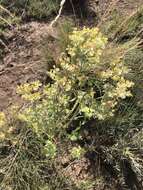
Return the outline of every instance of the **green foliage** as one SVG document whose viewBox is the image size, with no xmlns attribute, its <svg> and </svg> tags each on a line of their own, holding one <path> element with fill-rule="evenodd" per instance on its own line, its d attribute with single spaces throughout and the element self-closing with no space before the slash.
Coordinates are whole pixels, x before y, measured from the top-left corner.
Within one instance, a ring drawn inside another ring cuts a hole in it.
<svg viewBox="0 0 143 190">
<path fill-rule="evenodd" d="M 5 137 L 5 131 L 3 131 L 3 126 L 5 125 L 6 119 L 5 114 L 2 112 L 0 112 L 0 141 L 2 141 Z"/>
<path fill-rule="evenodd" d="M 77 127 L 76 129 L 72 131 L 72 133 L 68 135 L 68 138 L 72 141 L 76 141 L 82 139 L 82 137 L 80 133 L 80 127 Z"/>
<path fill-rule="evenodd" d="M 73 147 L 71 151 L 71 156 L 75 159 L 79 159 L 83 156 L 84 152 L 84 149 L 79 146 L 80 147 Z"/>
<path fill-rule="evenodd" d="M 25 8 L 28 1 L 26 0 L 10 0 L 12 1 L 6 0 L 0 0 L 0 4 L 4 6 L 5 8 L 10 9 L 10 11 L 17 13 L 23 10 L 25 9 L 23 8 Z"/>
<path fill-rule="evenodd" d="M 6 140 L 0 143 L 0 187 L 4 190 L 10 189 L 11 190 L 55 190 L 67 189 L 72 190 L 79 190 L 73 183 L 62 174 L 62 167 L 54 160 L 49 159 L 53 156 L 53 151 L 55 149 L 49 140 L 44 148 L 43 144 L 31 130 L 25 128 L 23 124 L 17 123 L 21 126 L 17 126 L 16 130 L 20 128 L 20 132 L 15 135 L 16 131 L 11 132 L 11 134 L 7 141 Z M 1 118 L 3 119 L 3 114 L 1 114 Z M 48 153 L 47 157 L 44 156 Z M 12 125 L 12 122 L 8 124 Z M 46 151 L 45 153 L 45 148 L 47 148 Z M 16 128 L 16 123 L 14 125 Z M 14 136 L 17 138 L 12 138 Z"/>
<path fill-rule="evenodd" d="M 45 18 L 49 17 L 52 13 L 54 13 L 58 10 L 59 6 L 59 0 L 29 0 L 31 1 L 23 0 L 11 0 L 13 1 L 5 0 L 0 0 L 0 4 L 2 5 L 13 13 L 13 14 L 25 17 L 33 17 L 38 19 Z"/>
<path fill-rule="evenodd" d="M 12 142 L 11 146 L 8 142 L 6 142 L 2 145 L 1 143 L 0 149 L 1 153 L 0 160 L 0 187 L 5 190 L 7 189 L 18 190 L 29 190 L 27 189 L 35 190 L 39 190 L 39 187 L 43 184 L 43 180 L 40 173 L 41 172 L 41 168 L 46 164 L 44 160 L 44 159 L 41 158 L 42 154 L 40 144 L 36 136 L 28 130 L 24 130 L 18 135 L 16 140 Z M 2 147 L 5 147 L 5 151 L 3 153 L 3 149 Z"/>
<path fill-rule="evenodd" d="M 66 19 L 61 20 L 58 22 L 57 22 L 56 26 L 51 33 L 47 33 L 49 34 L 42 40 L 41 49 L 41 58 L 43 62 L 47 65 L 47 68 L 48 72 L 52 67 L 53 69 L 53 65 L 55 65 L 58 59 L 61 52 L 65 52 L 67 47 L 69 43 L 69 34 L 73 31 L 73 27 L 74 25 L 73 20 L 69 19 L 69 21 L 66 17 Z"/>
<path fill-rule="evenodd" d="M 50 16 L 50 15 L 58 10 L 59 6 L 59 0 L 41 0 L 43 1 L 31 0 L 33 1 L 29 1 L 28 8 L 27 7 L 28 11 L 28 14 L 31 16 L 35 17 L 39 19 L 41 18 Z"/>
<path fill-rule="evenodd" d="M 11 26 L 10 27 L 15 24 L 19 23 L 20 19 L 20 18 L 17 17 L 9 11 L 9 10 L 2 6 L 0 6 L 0 26 L 1 30 L 0 31 L 0 35 L 3 34 L 4 30 L 7 26 Z"/>
<path fill-rule="evenodd" d="M 122 10 L 118 10 L 118 7 L 115 6 L 111 12 L 103 22 L 103 23 L 100 27 L 101 31 L 108 36 L 109 39 L 116 40 L 121 43 L 128 41 L 129 41 L 135 37 L 140 37 L 142 32 L 143 14 L 143 7 L 142 5 L 139 7 L 134 11 L 130 14 L 122 14 Z M 124 20 L 122 19 L 124 16 Z"/>
<path fill-rule="evenodd" d="M 34 81 L 36 82 L 33 82 L 29 84 L 28 83 L 23 86 L 19 86 L 17 89 L 17 93 L 22 94 L 23 94 L 22 97 L 22 98 L 27 100 L 30 101 L 35 101 L 39 99 L 40 99 L 40 92 L 38 92 L 39 89 L 41 85 L 42 84 L 38 81 Z"/>
<path fill-rule="evenodd" d="M 142 63 L 143 55 L 142 48 L 139 48 L 139 47 L 132 50 L 127 53 L 124 59 L 124 61 L 128 66 L 131 70 L 131 71 L 128 76 L 134 83 L 134 86 L 132 90 L 134 95 L 135 96 L 130 98 L 126 101 L 122 101 L 120 105 L 120 107 L 117 113 L 116 112 L 116 117 L 112 118 L 112 119 L 108 124 L 108 128 L 110 127 L 114 129 L 116 132 L 116 134 L 123 136 L 128 133 L 129 130 L 137 128 L 141 130 L 143 126 L 142 123 L 143 116 L 142 111 L 143 106 L 142 91 L 142 83 L 143 77 L 142 73 L 143 69 L 143 61 Z"/>
<path fill-rule="evenodd" d="M 133 51 L 128 52 L 128 53 L 125 58 L 125 61 L 126 63 L 132 70 L 130 74 L 130 78 L 132 78 L 132 79 L 135 83 L 135 88 L 136 88 L 135 90 L 137 91 L 139 87 L 141 90 L 141 82 L 143 78 L 142 74 L 143 70 L 143 62 L 142 64 L 143 56 L 143 49 L 138 47 L 138 48 L 131 50 Z"/>
<path fill-rule="evenodd" d="M 115 33 L 114 36 L 119 42 L 124 42 L 125 40 L 129 40 L 135 37 L 136 39 L 136 37 L 140 37 L 142 29 L 143 17 L 143 7 L 141 6 L 135 13 L 130 16 L 126 18 L 124 22 L 119 25 L 121 26 L 117 28 Z"/>
<path fill-rule="evenodd" d="M 55 144 L 52 144 L 54 143 L 49 140 L 48 139 L 45 143 L 44 152 L 46 156 L 46 157 L 53 158 L 55 157 L 56 153 L 56 148 Z"/>
<path fill-rule="evenodd" d="M 88 180 L 84 181 L 85 180 L 81 181 L 79 185 L 80 189 L 85 190 L 90 190 L 95 187 L 96 187 L 95 181 Z"/>
<path fill-rule="evenodd" d="M 59 26 L 59 31 L 58 46 L 59 46 L 61 51 L 64 52 L 65 52 L 70 40 L 69 41 L 69 37 L 70 33 L 72 33 L 74 25 L 72 21 L 70 20 L 64 20 L 62 24 L 60 21 Z"/>
<path fill-rule="evenodd" d="M 108 19 L 107 17 L 106 20 L 105 19 L 104 24 L 102 24 L 100 28 L 101 28 L 101 32 L 102 30 L 104 34 L 105 34 L 110 38 L 114 37 L 112 36 L 114 33 L 120 26 L 123 21 L 122 19 L 122 15 L 120 14 L 118 10 L 114 9 L 114 11 L 113 9 L 110 15 Z"/>
</svg>

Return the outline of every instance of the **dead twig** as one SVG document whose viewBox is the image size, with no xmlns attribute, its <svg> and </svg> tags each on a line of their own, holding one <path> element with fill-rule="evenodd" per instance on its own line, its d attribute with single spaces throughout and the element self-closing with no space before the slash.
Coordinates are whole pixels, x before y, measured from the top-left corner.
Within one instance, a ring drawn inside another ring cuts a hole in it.
<svg viewBox="0 0 143 190">
<path fill-rule="evenodd" d="M 52 22 L 51 21 L 50 27 L 54 27 L 53 26 L 57 21 L 61 15 L 64 5 L 66 1 L 67 0 L 61 0 L 60 7 L 58 14 Z"/>
</svg>

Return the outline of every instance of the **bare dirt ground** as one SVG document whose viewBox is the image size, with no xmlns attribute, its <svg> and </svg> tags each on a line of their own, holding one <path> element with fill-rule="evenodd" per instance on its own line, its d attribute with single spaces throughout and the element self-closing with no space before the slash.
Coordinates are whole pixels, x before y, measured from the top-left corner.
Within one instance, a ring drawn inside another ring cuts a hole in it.
<svg viewBox="0 0 143 190">
<path fill-rule="evenodd" d="M 16 89 L 17 85 L 19 85 L 23 83 L 35 80 L 39 80 L 43 81 L 45 76 L 46 69 L 46 65 L 43 64 L 41 60 L 41 47 L 40 42 L 42 38 L 46 35 L 47 35 L 48 29 L 48 24 L 44 23 L 45 24 L 41 24 L 36 22 L 30 22 L 32 23 L 25 24 L 18 28 L 15 28 L 8 33 L 6 35 L 7 39 L 10 41 L 8 47 L 9 50 L 3 60 L 3 64 L 0 65 L 0 110 L 4 110 L 5 109 L 14 103 L 18 103 L 16 102 L 19 101 L 18 95 L 16 95 Z"/>
</svg>

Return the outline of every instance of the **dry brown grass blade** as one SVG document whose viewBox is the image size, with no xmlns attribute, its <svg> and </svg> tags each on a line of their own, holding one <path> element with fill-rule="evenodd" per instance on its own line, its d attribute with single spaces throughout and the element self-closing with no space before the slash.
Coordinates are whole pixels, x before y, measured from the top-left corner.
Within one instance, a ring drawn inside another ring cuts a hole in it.
<svg viewBox="0 0 143 190">
<path fill-rule="evenodd" d="M 6 48 L 10 53 L 11 51 L 5 43 L 0 39 L 0 44 Z"/>
<path fill-rule="evenodd" d="M 13 18 L 14 18 L 14 17 L 9 10 L 8 10 L 1 5 L 0 4 L 0 9 L 7 13 L 7 14 Z"/>
<path fill-rule="evenodd" d="M 120 0 L 112 0 L 109 4 L 109 5 L 107 9 L 101 18 L 100 22 L 98 23 L 97 27 L 100 27 L 103 23 L 105 20 L 106 19 L 107 19 L 110 13 L 114 8 L 119 1 Z"/>
<path fill-rule="evenodd" d="M 143 6 L 140 8 L 138 8 L 131 13 L 120 25 L 116 30 L 113 35 L 113 39 L 116 40 L 118 34 L 123 28 L 123 27 L 128 25 L 129 20 L 139 12 L 143 7 Z M 138 31 L 135 37 L 137 37 L 143 30 L 142 28 L 139 32 Z M 125 32 L 124 30 L 123 32 Z"/>
<path fill-rule="evenodd" d="M 8 14 L 10 17 L 14 18 L 14 17 L 10 12 L 10 11 L 5 8 L 1 5 L 0 4 L 0 9 Z M 0 14 L 0 20 L 1 20 L 6 23 L 11 27 L 13 26 L 11 24 L 7 19 L 3 18 Z M 5 43 L 0 39 L 0 45 L 1 43 L 3 47 L 4 46 L 7 50 L 11 52 L 11 51 Z"/>
<path fill-rule="evenodd" d="M 0 16 L 0 20 L 5 21 L 3 22 L 7 23 L 11 28 L 12 26 L 10 22 L 8 22 L 8 20 Z"/>
</svg>

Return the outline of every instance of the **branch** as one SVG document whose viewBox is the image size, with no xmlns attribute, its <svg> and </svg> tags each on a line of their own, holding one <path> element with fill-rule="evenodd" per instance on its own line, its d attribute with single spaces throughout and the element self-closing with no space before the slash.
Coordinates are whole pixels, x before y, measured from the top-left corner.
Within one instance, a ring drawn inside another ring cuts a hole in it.
<svg viewBox="0 0 143 190">
<path fill-rule="evenodd" d="M 55 19 L 51 22 L 50 27 L 54 27 L 53 26 L 57 21 L 61 15 L 63 9 L 64 3 L 65 5 L 66 0 L 61 0 L 59 12 Z"/>
</svg>

